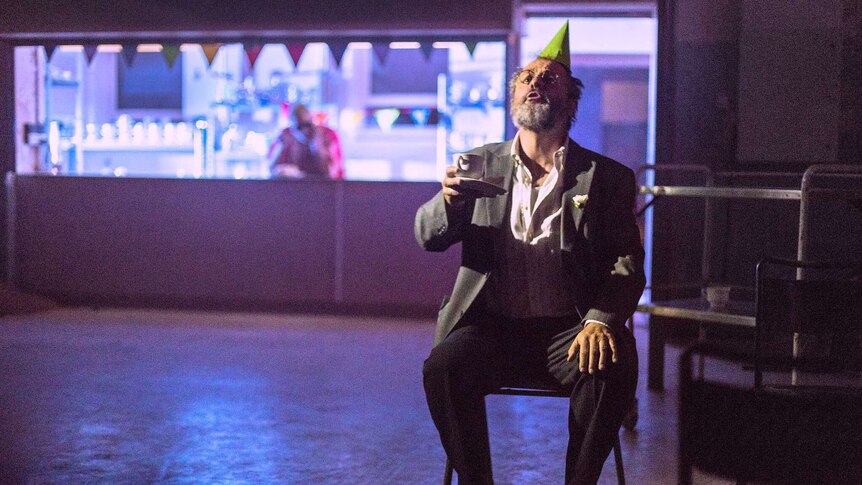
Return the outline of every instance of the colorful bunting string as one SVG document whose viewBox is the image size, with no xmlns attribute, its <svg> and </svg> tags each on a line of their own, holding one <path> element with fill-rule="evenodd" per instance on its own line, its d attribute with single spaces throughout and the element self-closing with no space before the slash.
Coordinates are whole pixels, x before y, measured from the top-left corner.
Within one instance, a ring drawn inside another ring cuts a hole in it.
<svg viewBox="0 0 862 485">
<path fill-rule="evenodd" d="M 341 61 L 346 50 L 349 42 L 337 40 L 339 41 L 329 41 L 328 44 L 331 51 L 336 62 L 336 66 L 340 68 Z"/>
<path fill-rule="evenodd" d="M 250 63 L 250 67 L 253 68 L 255 63 L 263 48 L 263 44 L 257 43 L 252 44 L 244 44 L 245 52 Z"/>
<path fill-rule="evenodd" d="M 433 42 L 429 41 L 421 41 L 420 44 L 420 48 L 424 56 L 424 58 L 427 62 L 429 60 L 431 55 L 434 48 L 433 46 Z"/>
<path fill-rule="evenodd" d="M 97 52 L 97 44 L 84 44 L 84 50 L 86 57 L 88 66 L 90 65 Z"/>
<path fill-rule="evenodd" d="M 214 43 L 212 44 L 201 44 L 202 49 L 209 66 L 211 67 L 215 57 L 220 48 L 224 44 L 218 43 Z"/>
<path fill-rule="evenodd" d="M 44 47 L 46 55 L 46 58 L 50 61 L 57 47 L 57 44 L 46 44 L 42 47 Z"/>
<path fill-rule="evenodd" d="M 298 67 L 299 62 L 307 43 L 286 43 L 285 45 L 288 51 L 290 57 L 293 62 L 295 67 Z"/>
<path fill-rule="evenodd" d="M 327 42 L 337 67 L 340 68 L 343 57 L 350 42 L 342 40 L 331 40 Z M 284 44 L 293 63 L 297 67 L 307 46 L 306 42 L 289 42 Z M 162 44 L 162 55 L 171 69 L 180 54 L 180 48 L 178 44 Z M 385 63 L 391 49 L 389 42 L 378 41 L 380 42 L 372 42 L 372 49 L 381 66 Z M 260 43 L 244 44 L 244 49 L 252 69 L 266 44 Z M 209 44 L 200 44 L 209 66 L 211 66 L 219 50 L 225 44 L 219 43 L 211 43 Z M 137 43 L 123 43 L 122 48 L 122 54 L 127 66 L 132 66 L 137 52 Z M 433 54 L 434 48 L 433 41 L 425 40 L 419 42 L 420 49 L 427 62 Z M 84 49 L 88 65 L 92 62 L 98 50 L 98 44 L 85 44 Z M 46 58 L 50 61 L 58 46 L 56 43 L 47 43 L 42 45 L 45 51 Z M 474 56 L 478 41 L 464 41 L 463 43 L 471 58 Z"/>
<path fill-rule="evenodd" d="M 175 44 L 162 44 L 162 54 L 168 64 L 169 68 L 173 68 L 173 66 L 180 53 L 179 45 Z"/>
<path fill-rule="evenodd" d="M 372 42 L 372 48 L 381 66 L 385 64 L 386 57 L 387 57 L 390 49 L 389 42 Z"/>
<path fill-rule="evenodd" d="M 478 42 L 474 41 L 470 41 L 468 42 L 464 42 L 464 44 L 467 49 L 469 53 L 471 58 L 473 57 L 475 49 L 476 49 Z"/>
<path fill-rule="evenodd" d="M 122 45 L 122 54 L 124 58 L 127 67 L 131 67 L 133 63 L 135 57 L 137 53 L 137 44 L 133 43 L 126 43 Z"/>
</svg>

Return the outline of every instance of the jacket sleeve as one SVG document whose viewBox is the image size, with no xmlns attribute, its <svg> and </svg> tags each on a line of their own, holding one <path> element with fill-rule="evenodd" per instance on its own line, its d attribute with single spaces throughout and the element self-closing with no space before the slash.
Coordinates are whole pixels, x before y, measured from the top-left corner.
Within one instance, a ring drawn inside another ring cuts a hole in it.
<svg viewBox="0 0 862 485">
<path fill-rule="evenodd" d="M 465 227 L 472 211 L 472 204 L 468 202 L 463 208 L 459 209 L 452 208 L 446 205 L 442 191 L 439 191 L 434 197 L 419 208 L 415 218 L 414 231 L 417 242 L 426 250 L 440 252 L 461 241 Z"/>
<path fill-rule="evenodd" d="M 603 215 L 603 240 L 598 254 L 601 280 L 592 305 L 582 320 L 597 320 L 605 323 L 615 330 L 621 330 L 635 309 L 645 286 L 645 276 L 643 270 L 644 251 L 641 243 L 640 232 L 633 212 L 636 190 L 634 175 L 630 170 L 626 169 L 621 176 L 608 177 L 609 181 L 617 183 L 609 193 L 609 201 Z"/>
</svg>

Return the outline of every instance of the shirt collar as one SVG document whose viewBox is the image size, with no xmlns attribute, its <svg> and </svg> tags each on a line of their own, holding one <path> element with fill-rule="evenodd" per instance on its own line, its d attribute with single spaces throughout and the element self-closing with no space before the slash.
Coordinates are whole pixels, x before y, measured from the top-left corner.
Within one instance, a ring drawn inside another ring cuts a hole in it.
<svg viewBox="0 0 862 485">
<path fill-rule="evenodd" d="M 561 172 L 566 158 L 569 145 L 569 137 L 566 137 L 564 144 L 554 153 L 555 163 L 555 167 L 559 173 Z M 521 160 L 519 155 L 520 151 L 520 135 L 521 131 L 520 130 L 516 133 L 511 146 L 510 153 L 514 161 L 516 168 L 520 168 L 524 166 Z"/>
</svg>

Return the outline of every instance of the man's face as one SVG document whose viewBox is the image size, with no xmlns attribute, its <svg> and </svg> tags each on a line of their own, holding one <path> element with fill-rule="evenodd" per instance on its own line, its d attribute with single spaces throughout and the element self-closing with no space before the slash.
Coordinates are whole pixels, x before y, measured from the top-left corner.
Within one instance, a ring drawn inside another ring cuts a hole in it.
<svg viewBox="0 0 862 485">
<path fill-rule="evenodd" d="M 292 115 L 294 120 L 294 124 L 297 129 L 308 135 L 313 131 L 313 118 L 310 112 L 303 107 L 299 107 L 293 111 Z"/>
<path fill-rule="evenodd" d="M 577 103 L 568 98 L 568 84 L 569 74 L 561 64 L 545 59 L 537 59 L 526 66 L 515 81 L 511 111 L 513 122 L 521 128 L 533 131 L 544 131 L 560 125 L 564 127 L 575 113 L 577 107 Z"/>
</svg>

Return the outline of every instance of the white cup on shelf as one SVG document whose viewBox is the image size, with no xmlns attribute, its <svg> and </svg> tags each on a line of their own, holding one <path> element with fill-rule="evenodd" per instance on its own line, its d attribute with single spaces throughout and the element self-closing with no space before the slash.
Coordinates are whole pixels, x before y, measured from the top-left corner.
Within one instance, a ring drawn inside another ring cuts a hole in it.
<svg viewBox="0 0 862 485">
<path fill-rule="evenodd" d="M 710 285 L 702 289 L 702 295 L 709 305 L 710 309 L 715 310 L 722 310 L 727 308 L 730 298 L 731 286 L 725 285 Z"/>
</svg>

